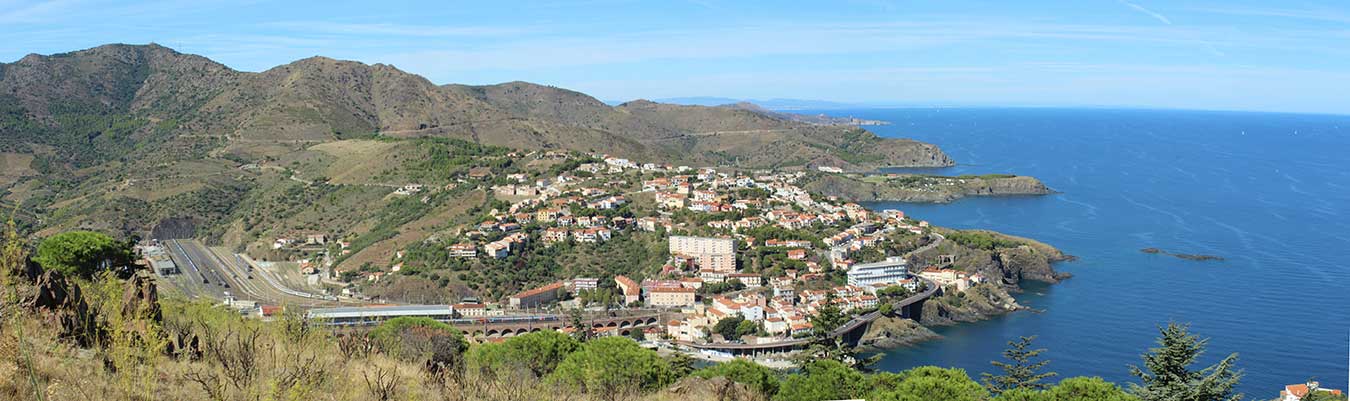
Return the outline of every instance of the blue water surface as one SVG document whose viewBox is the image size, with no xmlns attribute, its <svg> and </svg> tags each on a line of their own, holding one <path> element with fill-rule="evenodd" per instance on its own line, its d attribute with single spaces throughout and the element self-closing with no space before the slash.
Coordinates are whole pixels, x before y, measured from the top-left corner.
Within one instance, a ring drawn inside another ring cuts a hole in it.
<svg viewBox="0 0 1350 401">
<path fill-rule="evenodd" d="M 1076 277 L 1054 286 L 1031 286 L 1018 300 L 1043 312 L 1021 312 L 990 321 L 937 329 L 945 339 L 887 353 L 880 367 L 892 371 L 928 364 L 965 368 L 974 377 L 989 370 L 1009 339 L 1036 334 L 1054 370 L 1065 376 L 1100 376 L 1113 381 L 1129 381 L 1128 368 L 1157 336 L 1157 326 L 1171 321 L 1189 323 L 1194 333 L 1211 338 L 1206 363 L 1237 351 L 1246 376 L 1240 389 L 1251 399 L 1274 399 L 1283 385 L 1319 377 L 1326 387 L 1346 388 L 1350 331 L 1350 162 L 1350 116 L 1151 110 L 1050 109 L 889 109 L 833 111 L 827 113 L 890 121 L 893 125 L 866 127 L 882 136 L 911 138 L 940 145 L 959 166 L 918 171 L 943 175 L 1005 173 L 1036 176 L 1061 193 L 1039 197 L 972 198 L 945 205 L 878 203 L 873 208 L 898 208 L 939 225 L 957 228 L 985 228 L 1045 241 L 1081 259 L 1056 265 Z M 1176 252 L 1219 255 L 1227 261 L 1197 262 L 1139 252 L 1149 246 Z"/>
</svg>

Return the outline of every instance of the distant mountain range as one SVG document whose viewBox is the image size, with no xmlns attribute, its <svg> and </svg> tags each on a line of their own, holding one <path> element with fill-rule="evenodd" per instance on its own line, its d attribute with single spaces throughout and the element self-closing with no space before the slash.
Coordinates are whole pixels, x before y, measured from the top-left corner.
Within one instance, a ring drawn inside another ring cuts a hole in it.
<svg viewBox="0 0 1350 401">
<path fill-rule="evenodd" d="M 717 106 L 741 103 L 751 103 L 770 110 L 783 111 L 810 110 L 826 110 L 870 107 L 867 103 L 849 103 L 818 100 L 777 98 L 769 99 L 741 99 L 721 97 L 674 97 L 672 98 L 663 98 L 654 100 L 657 102 L 684 105 L 705 106 Z"/>
<path fill-rule="evenodd" d="M 206 58 L 152 45 L 111 45 L 49 56 L 29 55 L 0 69 L 0 152 L 39 153 L 45 148 L 62 157 L 55 164 L 73 163 L 75 168 L 114 158 L 135 157 L 135 152 L 185 147 L 201 152 L 229 148 L 240 160 L 271 156 L 276 150 L 251 145 L 264 142 L 316 143 L 368 136 L 457 138 L 485 144 L 538 149 L 554 148 L 607 153 L 642 159 L 708 165 L 763 167 L 827 165 L 855 168 L 945 164 L 947 160 L 935 146 L 902 139 L 885 139 L 853 127 L 807 122 L 768 112 L 738 107 L 702 107 L 637 100 L 611 106 L 576 91 L 523 82 L 478 86 L 452 84 L 437 86 L 424 78 L 390 66 L 312 57 L 256 73 L 237 71 Z M 768 104 L 805 106 L 810 103 L 779 101 Z"/>
<path fill-rule="evenodd" d="M 263 217 L 280 213 L 269 209 L 281 197 L 303 206 L 310 193 L 288 192 L 295 182 L 360 181 L 341 190 L 374 184 L 376 190 L 421 179 L 378 175 L 357 181 L 350 177 L 387 171 L 389 166 L 443 165 L 449 156 L 423 146 L 426 137 L 529 150 L 562 150 L 606 154 L 651 162 L 760 169 L 830 167 L 859 170 L 891 166 L 945 166 L 953 162 L 935 145 L 904 139 L 881 138 L 865 130 L 830 119 L 790 115 L 744 104 L 719 107 L 680 105 L 637 100 L 611 106 L 580 92 L 525 82 L 484 85 L 439 85 L 391 66 L 312 57 L 256 73 L 238 71 L 201 56 L 180 53 L 160 45 L 111 45 L 55 55 L 30 55 L 0 67 L 0 206 L 21 204 L 27 216 L 49 230 L 80 228 L 149 233 L 154 226 L 185 216 L 214 228 L 214 236 L 233 238 L 232 243 L 246 243 Z M 448 171 L 432 170 L 419 173 L 447 175 Z"/>
</svg>

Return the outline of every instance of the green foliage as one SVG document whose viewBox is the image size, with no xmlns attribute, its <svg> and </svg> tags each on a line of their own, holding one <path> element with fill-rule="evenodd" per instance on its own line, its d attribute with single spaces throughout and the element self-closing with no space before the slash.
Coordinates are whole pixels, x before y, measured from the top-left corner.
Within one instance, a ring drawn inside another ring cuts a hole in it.
<svg viewBox="0 0 1350 401">
<path fill-rule="evenodd" d="M 817 333 L 817 337 L 828 336 L 832 331 L 848 322 L 849 318 L 843 314 L 839 307 L 831 302 L 826 302 L 826 305 L 820 308 L 816 315 L 810 318 L 813 327 L 813 331 Z M 831 299 L 826 301 L 833 301 Z"/>
<path fill-rule="evenodd" d="M 914 294 L 914 292 L 902 286 L 894 285 L 877 290 L 876 295 L 881 298 L 888 298 L 901 299 L 906 298 Z"/>
<path fill-rule="evenodd" d="M 710 366 L 694 372 L 693 376 L 704 378 L 723 377 L 734 382 L 744 384 L 758 391 L 768 397 L 772 397 L 778 390 L 780 383 L 774 371 L 757 363 L 741 359 L 737 359 L 730 361 Z"/>
<path fill-rule="evenodd" d="M 1138 398 L 1131 395 L 1116 385 L 1105 381 L 1097 377 L 1076 377 L 1063 380 L 1057 385 L 1047 390 L 1015 389 L 1004 392 L 998 396 L 997 400 L 1002 401 L 1138 401 Z"/>
<path fill-rule="evenodd" d="M 745 319 L 740 315 L 734 315 L 720 320 L 715 324 L 712 330 L 715 333 L 721 334 L 726 340 L 731 341 L 739 340 L 742 336 L 752 334 L 758 330 L 758 326 L 753 322 Z"/>
<path fill-rule="evenodd" d="M 483 344 L 472 348 L 466 356 L 467 367 L 485 373 L 491 377 L 507 375 L 509 372 L 518 371 L 528 372 L 535 377 L 543 377 L 553 372 L 556 368 L 567 356 L 581 347 L 581 343 L 572 337 L 557 331 L 545 330 L 510 338 L 504 342 Z"/>
<path fill-rule="evenodd" d="M 1024 336 L 1015 341 L 1008 341 L 1009 348 L 1002 352 L 1002 356 L 1009 362 L 991 361 L 991 364 L 1003 370 L 1003 374 L 997 375 L 986 373 L 982 374 L 982 380 L 986 388 L 995 395 L 1014 389 L 1023 389 L 1040 390 L 1050 387 L 1041 381 L 1053 377 L 1058 373 L 1040 371 L 1051 361 L 1047 360 L 1037 361 L 1032 361 L 1047 350 L 1030 348 L 1035 336 Z"/>
<path fill-rule="evenodd" d="M 460 139 L 442 138 L 420 138 L 416 140 L 418 150 L 422 152 L 422 156 L 414 158 L 414 161 L 403 166 L 404 171 L 409 179 L 415 182 L 432 183 L 448 183 L 455 177 L 467 174 L 469 169 L 475 167 L 492 167 L 499 170 L 510 165 L 513 160 L 503 157 L 512 150 L 508 148 L 478 144 Z"/>
<path fill-rule="evenodd" d="M 1231 354 L 1214 365 L 1197 370 L 1190 369 L 1204 352 L 1209 340 L 1190 334 L 1187 326 L 1169 322 L 1167 326 L 1159 328 L 1160 336 L 1157 340 L 1158 347 L 1142 355 L 1144 367 L 1130 366 L 1131 374 L 1140 379 L 1144 385 L 1131 384 L 1131 392 L 1144 401 L 1238 401 L 1243 396 L 1233 392 L 1242 375 L 1242 371 L 1234 369 L 1238 354 Z"/>
<path fill-rule="evenodd" d="M 426 317 L 399 317 L 383 322 L 368 334 L 384 352 L 404 360 L 412 360 L 429 359 L 433 362 L 445 363 L 454 366 L 458 366 L 467 344 L 462 333 L 451 326 Z"/>
<path fill-rule="evenodd" d="M 890 388 L 879 388 L 867 399 L 903 401 L 922 401 L 933 400 L 956 401 L 979 401 L 989 399 L 989 393 L 981 386 L 970 378 L 963 369 L 949 369 L 928 366 L 915 368 L 898 374 L 901 379 L 899 383 Z"/>
<path fill-rule="evenodd" d="M 718 294 L 742 290 L 747 287 L 738 279 L 732 279 L 718 283 L 712 283 L 704 284 L 700 289 L 701 292 L 705 294 Z"/>
<path fill-rule="evenodd" d="M 1105 381 L 1098 377 L 1076 377 L 1063 380 L 1057 385 L 1046 392 L 1050 401 L 1138 401 L 1136 397 L 1130 395 L 1118 386 Z"/>
<path fill-rule="evenodd" d="M 1010 248 L 1023 245 L 1022 243 L 1002 238 L 989 233 L 976 231 L 959 231 L 946 236 L 947 239 L 964 246 L 977 249 L 990 250 L 1001 248 Z"/>
<path fill-rule="evenodd" d="M 806 401 L 851 399 L 858 398 L 867 393 L 870 388 L 867 378 L 863 374 L 852 368 L 839 362 L 831 360 L 820 360 L 804 365 L 801 373 L 788 376 L 783 382 L 778 392 L 772 400 L 779 401 Z"/>
<path fill-rule="evenodd" d="M 71 231 L 55 235 L 42 241 L 38 247 L 35 259 L 44 269 L 58 270 L 66 274 L 89 278 L 99 271 L 122 269 L 130 266 L 133 257 L 130 243 L 117 241 L 111 237 L 100 233 L 85 231 Z"/>
<path fill-rule="evenodd" d="M 962 179 L 997 179 L 1014 178 L 1018 176 L 1009 174 L 985 174 L 983 175 L 960 175 L 953 178 Z"/>
<path fill-rule="evenodd" d="M 581 349 L 567 356 L 549 377 L 554 382 L 575 387 L 587 393 L 616 392 L 636 390 L 655 390 L 670 384 L 676 379 L 676 375 L 667 362 L 653 351 L 641 348 L 635 341 L 624 337 L 606 337 L 593 340 L 583 345 Z"/>
<path fill-rule="evenodd" d="M 1337 395 L 1327 391 L 1314 391 L 1304 397 L 1301 401 L 1347 401 L 1347 396 L 1343 394 L 1341 395 Z"/>
</svg>

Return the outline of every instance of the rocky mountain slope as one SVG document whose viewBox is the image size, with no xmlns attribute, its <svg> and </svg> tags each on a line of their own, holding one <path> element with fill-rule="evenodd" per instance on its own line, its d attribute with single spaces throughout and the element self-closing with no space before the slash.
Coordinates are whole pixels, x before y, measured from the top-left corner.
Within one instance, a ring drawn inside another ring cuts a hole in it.
<svg viewBox="0 0 1350 401">
<path fill-rule="evenodd" d="M 370 135 L 451 137 L 488 144 L 603 152 L 630 157 L 688 163 L 770 167 L 816 164 L 855 167 L 950 165 L 951 161 L 935 146 L 907 140 L 885 139 L 855 128 L 815 126 L 740 109 L 668 105 L 636 100 L 613 108 L 583 93 L 523 82 L 481 86 L 453 85 L 438 86 L 421 77 L 382 64 L 370 65 L 315 56 L 257 73 L 236 71 L 203 57 L 179 53 L 161 46 L 107 45 L 91 49 L 49 56 L 33 55 L 0 67 L 0 111 L 5 151 L 34 152 L 46 146 L 83 165 L 115 155 L 126 148 L 143 148 L 149 143 L 176 142 L 168 148 L 201 147 L 225 149 L 242 157 L 266 157 L 278 151 L 258 143 L 319 142 Z M 109 148 L 109 152 L 74 152 L 74 148 Z"/>
</svg>

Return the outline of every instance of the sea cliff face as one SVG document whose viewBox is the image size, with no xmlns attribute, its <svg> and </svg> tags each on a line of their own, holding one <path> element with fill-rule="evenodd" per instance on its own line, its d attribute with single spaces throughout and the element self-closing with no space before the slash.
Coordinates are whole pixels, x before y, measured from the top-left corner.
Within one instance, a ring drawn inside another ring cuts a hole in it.
<svg viewBox="0 0 1350 401">
<path fill-rule="evenodd" d="M 859 342 L 860 346 L 870 349 L 887 349 L 908 346 L 942 337 L 914 320 L 893 316 L 883 316 L 872 322 Z"/>
<path fill-rule="evenodd" d="M 862 202 L 892 201 L 922 203 L 947 203 L 969 196 L 1046 195 L 1054 192 L 1036 178 L 1027 176 L 1009 176 L 1003 175 L 948 177 L 915 175 L 874 175 L 868 176 L 853 174 L 814 174 L 807 177 L 803 187 L 809 191 Z"/>
<path fill-rule="evenodd" d="M 859 345 L 872 350 L 907 346 L 941 337 L 927 327 L 982 321 L 1025 309 L 1010 293 L 1021 291 L 1021 283 L 1026 280 L 1055 283 L 1071 275 L 1054 270 L 1053 262 L 1072 260 L 1072 257 L 1049 245 L 1029 239 L 985 230 L 954 230 L 943 228 L 934 228 L 935 235 L 915 239 L 907 246 L 924 246 L 925 250 L 910 254 L 908 261 L 915 267 L 937 266 L 981 274 L 988 280 L 958 293 L 954 287 L 947 287 L 938 295 L 924 302 L 917 321 L 896 316 L 885 316 L 873 322 L 863 336 Z M 930 248 L 923 245 L 941 241 Z"/>
<path fill-rule="evenodd" d="M 935 231 L 950 238 L 960 239 L 961 233 L 985 236 L 998 244 L 994 246 L 984 246 L 980 244 L 964 244 L 957 240 L 949 239 L 930 249 L 911 255 L 909 261 L 913 266 L 924 266 L 950 263 L 950 265 L 968 272 L 981 274 L 988 278 L 993 279 L 1015 291 L 1020 289 L 1020 283 L 1025 280 L 1055 283 L 1072 275 L 1056 271 L 1051 264 L 1074 259 L 1052 246 L 1033 240 L 985 230 L 952 230 L 938 227 Z"/>
<path fill-rule="evenodd" d="M 985 320 L 1011 312 L 1024 309 L 1002 286 L 992 283 L 986 283 L 977 285 L 959 293 L 952 291 L 931 299 L 925 302 L 922 309 L 920 323 L 924 325 L 949 325 L 961 322 L 973 322 Z"/>
</svg>

